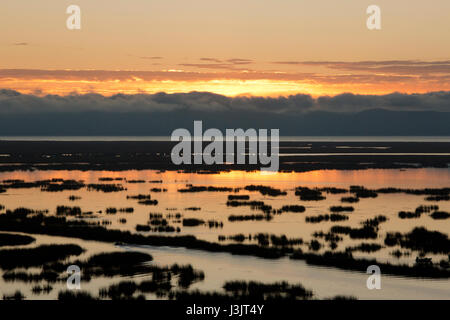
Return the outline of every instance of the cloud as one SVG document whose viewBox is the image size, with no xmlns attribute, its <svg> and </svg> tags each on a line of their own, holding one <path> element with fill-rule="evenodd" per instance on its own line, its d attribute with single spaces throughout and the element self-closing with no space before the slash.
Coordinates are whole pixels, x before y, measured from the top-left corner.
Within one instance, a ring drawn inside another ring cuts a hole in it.
<svg viewBox="0 0 450 320">
<path fill-rule="evenodd" d="M 222 63 L 223 62 L 219 59 L 213 58 L 200 58 L 200 61 L 205 61 L 218 63 Z"/>
<path fill-rule="evenodd" d="M 224 72 L 209 72 L 187 71 L 176 72 L 162 71 L 154 71 L 102 70 L 51 70 L 29 69 L 0 69 L 0 80 L 16 79 L 17 80 L 51 80 L 94 81 L 112 81 L 116 80 L 125 81 L 137 78 L 147 81 L 159 81 L 163 80 L 182 81 L 216 80 L 218 79 L 259 80 L 263 79 L 270 80 L 293 80 L 293 81 L 310 79 L 315 74 L 309 73 L 299 73 L 291 74 L 268 72 L 241 72 L 232 65 L 225 64 L 220 66 L 213 64 L 182 64 L 182 66 L 195 66 L 216 69 L 220 67 L 232 69 Z"/>
<path fill-rule="evenodd" d="M 253 61 L 249 59 L 245 59 L 235 58 L 233 59 L 228 59 L 227 62 L 234 64 L 249 64 L 253 63 Z"/>
<path fill-rule="evenodd" d="M 26 42 L 17 42 L 19 43 L 15 43 L 12 45 L 17 46 L 26 46 L 30 45 Z"/>
<path fill-rule="evenodd" d="M 138 58 L 148 60 L 158 60 L 163 59 L 163 57 L 157 56 L 141 56 Z"/>
<path fill-rule="evenodd" d="M 188 63 L 178 64 L 181 66 L 188 67 L 192 67 L 202 69 L 220 69 L 234 71 L 248 71 L 248 68 L 239 68 L 235 66 L 246 65 L 253 63 L 253 61 L 249 59 L 234 58 L 225 60 L 224 61 L 216 58 L 199 58 L 204 63 Z"/>
<path fill-rule="evenodd" d="M 220 63 L 200 63 L 194 64 L 196 63 L 184 63 L 178 65 L 186 67 L 191 67 L 203 69 L 216 69 L 231 70 L 235 71 L 240 70 L 245 70 L 247 69 L 236 68 L 234 64 Z"/>
<path fill-rule="evenodd" d="M 353 113 L 373 109 L 384 109 L 396 111 L 437 111 L 450 112 L 450 92 L 435 92 L 423 94 L 409 94 L 395 93 L 381 96 L 369 95 L 342 94 L 333 97 L 325 96 L 314 98 L 309 95 L 301 94 L 275 98 L 259 97 L 231 97 L 205 92 L 178 93 L 174 94 L 161 93 L 153 94 L 137 94 L 131 95 L 119 94 L 111 96 L 105 96 L 93 93 L 80 95 L 76 94 L 64 96 L 54 95 L 38 96 L 30 94 L 22 94 L 14 90 L 2 89 L 0 93 L 0 114 L 35 114 L 51 112 L 55 113 L 76 112 L 107 112 L 120 113 L 143 112 L 201 112 L 212 113 L 216 112 L 239 113 L 245 112 L 259 114 L 298 115 L 318 111 L 344 112 Z"/>
<path fill-rule="evenodd" d="M 433 74 L 431 73 L 450 74 L 450 60 L 436 61 L 404 60 L 392 60 L 390 61 L 365 61 L 353 62 L 331 61 L 279 61 L 273 62 L 274 64 L 287 65 L 316 66 L 320 66 L 335 70 L 348 71 L 353 71 L 373 73 L 386 73 L 393 74 L 416 75 Z"/>
</svg>

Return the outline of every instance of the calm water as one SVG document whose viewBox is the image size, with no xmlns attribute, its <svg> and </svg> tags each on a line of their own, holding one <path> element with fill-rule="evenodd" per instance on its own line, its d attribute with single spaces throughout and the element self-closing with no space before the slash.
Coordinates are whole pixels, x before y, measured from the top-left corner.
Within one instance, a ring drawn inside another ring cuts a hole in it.
<svg viewBox="0 0 450 320">
<path fill-rule="evenodd" d="M 317 231 L 327 232 L 335 224 L 357 227 L 365 220 L 381 214 L 387 217 L 388 221 L 381 224 L 378 238 L 374 240 L 353 240 L 346 237 L 338 245 L 338 250 L 364 242 L 383 244 L 385 233 L 393 231 L 408 232 L 418 225 L 447 234 L 450 229 L 450 220 L 433 220 L 428 214 L 416 219 L 401 220 L 398 216 L 398 211 L 413 211 L 420 205 L 438 204 L 441 211 L 450 211 L 450 204 L 447 200 L 436 203 L 423 200 L 424 196 L 401 194 L 380 194 L 377 198 L 363 199 L 358 203 L 342 204 L 340 198 L 349 194 L 327 195 L 324 201 L 300 201 L 293 191 L 297 186 L 347 188 L 352 185 L 362 185 L 368 188 L 396 187 L 401 188 L 435 188 L 450 187 L 450 169 L 429 169 L 388 170 L 322 170 L 300 173 L 280 173 L 269 175 L 253 172 L 234 171 L 216 174 L 179 173 L 174 171 L 160 172 L 153 170 L 113 172 L 91 171 L 44 171 L 0 173 L 0 180 L 13 179 L 32 181 L 56 178 L 82 180 L 86 183 L 121 183 L 127 190 L 111 193 L 93 192 L 82 189 L 78 191 L 42 192 L 38 189 L 11 189 L 0 195 L 0 203 L 10 209 L 25 207 L 36 209 L 48 209 L 52 215 L 58 205 L 80 206 L 83 212 L 94 211 L 94 219 L 111 222 L 110 228 L 134 231 L 137 224 L 148 224 L 150 212 L 159 213 L 166 217 L 179 212 L 183 218 L 198 218 L 206 221 L 213 220 L 224 223 L 222 228 L 210 228 L 206 225 L 194 227 L 183 227 L 180 222 L 167 218 L 170 224 L 181 229 L 180 233 L 169 234 L 192 234 L 198 238 L 217 242 L 219 236 L 265 233 L 302 239 L 307 242 L 313 239 L 312 234 Z M 386 277 L 381 291 L 368 291 L 365 286 L 366 274 L 309 266 L 303 262 L 281 259 L 273 261 L 250 257 L 239 257 L 226 254 L 215 254 L 192 250 L 169 248 L 140 247 L 136 249 L 152 253 L 157 264 L 192 263 L 194 267 L 205 271 L 206 277 L 205 281 L 195 284 L 194 288 L 205 290 L 220 290 L 225 281 L 236 279 L 274 281 L 287 280 L 301 283 L 322 298 L 339 294 L 353 295 L 366 299 L 417 298 L 450 299 L 450 280 L 423 280 Z M 259 214 L 248 207 L 226 207 L 228 192 L 179 193 L 179 189 L 185 188 L 188 183 L 197 186 L 245 187 L 252 184 L 270 186 L 287 192 L 286 196 L 271 197 L 262 195 L 258 192 L 238 191 L 240 195 L 249 195 L 251 200 L 262 201 L 276 209 L 288 204 L 300 204 L 306 206 L 306 213 L 285 213 L 274 216 L 272 221 L 228 222 L 229 215 Z M 339 222 L 305 223 L 305 217 L 329 213 L 329 207 L 335 205 L 353 205 L 355 212 L 348 214 L 350 220 Z M 87 248 L 89 254 L 114 248 L 110 245 L 73 239 L 39 236 L 39 243 L 78 243 Z M 354 256 L 369 257 L 393 263 L 413 263 L 417 253 L 397 259 L 390 254 L 395 249 L 388 247 L 374 253 L 355 253 Z M 127 199 L 127 195 L 150 194 L 159 201 L 157 206 L 146 206 L 138 204 L 136 200 Z M 134 213 L 105 214 L 105 210 L 110 207 L 122 208 L 133 207 Z M 96 293 L 99 285 L 104 286 L 112 279 L 98 279 L 86 285 Z M 4 283 L 0 279 L 0 292 L 9 292 L 18 284 Z M 125 179 L 112 182 L 98 182 L 104 177 Z M 26 296 L 31 296 L 31 289 L 25 285 L 21 285 Z M 167 192 L 150 192 L 150 188 L 166 188 Z M 80 196 L 80 200 L 72 202 L 67 200 L 70 195 Z M 427 255 L 437 261 L 445 257 L 441 255 Z M 38 298 L 54 298 L 58 292 L 54 293 Z M 130 180 L 145 180 L 145 183 L 129 183 Z M 186 210 L 190 207 L 202 208 L 197 211 Z M 123 218 L 127 219 L 125 224 L 118 222 Z M 327 246 L 318 252 L 330 250 Z"/>
</svg>

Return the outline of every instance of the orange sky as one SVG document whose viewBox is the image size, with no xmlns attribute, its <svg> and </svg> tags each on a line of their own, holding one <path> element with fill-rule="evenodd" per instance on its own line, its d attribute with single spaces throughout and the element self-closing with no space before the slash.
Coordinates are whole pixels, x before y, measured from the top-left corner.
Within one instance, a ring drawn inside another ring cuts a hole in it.
<svg viewBox="0 0 450 320">
<path fill-rule="evenodd" d="M 339 1 L 249 0 L 208 1 L 204 0 L 141 0 L 123 1 L 117 0 L 37 1 L 17 0 L 0 2 L 0 87 L 40 95 L 96 92 L 106 95 L 118 93 L 138 93 L 207 91 L 230 96 L 243 95 L 272 96 L 304 93 L 314 95 L 334 95 L 345 92 L 365 94 L 383 94 L 392 92 L 419 93 L 450 90 L 450 43 L 448 36 L 450 28 L 450 0 L 435 0 L 431 3 L 419 0 L 374 1 L 358 0 Z M 366 28 L 366 7 L 371 4 L 379 5 L 382 11 L 382 30 L 371 31 Z M 72 3 L 81 7 L 81 30 L 67 30 L 66 25 L 66 9 Z"/>
</svg>

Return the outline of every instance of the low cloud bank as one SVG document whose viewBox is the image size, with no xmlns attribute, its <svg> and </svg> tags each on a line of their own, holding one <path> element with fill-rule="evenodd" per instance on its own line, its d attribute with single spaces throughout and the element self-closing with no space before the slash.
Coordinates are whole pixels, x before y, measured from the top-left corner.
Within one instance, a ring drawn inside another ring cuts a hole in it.
<svg viewBox="0 0 450 320">
<path fill-rule="evenodd" d="M 374 109 L 384 109 L 392 111 L 427 111 L 450 112 L 450 91 L 421 94 L 409 94 L 395 93 L 384 95 L 357 95 L 348 93 L 335 96 L 322 96 L 315 99 L 309 95 L 301 94 L 275 98 L 261 97 L 228 97 L 206 92 L 198 92 L 169 94 L 165 93 L 103 96 L 99 94 L 70 95 L 66 96 L 51 95 L 41 96 L 22 94 L 14 90 L 0 89 L 0 114 L 76 113 L 81 112 L 105 112 L 122 113 L 139 112 L 152 113 L 203 112 L 207 113 L 222 112 L 268 113 L 282 115 L 299 115 L 319 111 L 342 113 L 354 113 Z"/>
</svg>

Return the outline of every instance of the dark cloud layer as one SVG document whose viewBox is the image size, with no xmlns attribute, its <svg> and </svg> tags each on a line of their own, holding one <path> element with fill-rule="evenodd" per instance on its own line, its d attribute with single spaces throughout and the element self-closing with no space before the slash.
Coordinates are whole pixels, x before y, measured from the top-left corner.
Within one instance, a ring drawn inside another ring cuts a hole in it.
<svg viewBox="0 0 450 320">
<path fill-rule="evenodd" d="M 121 113 L 134 112 L 174 112 L 180 111 L 187 112 L 225 112 L 268 113 L 286 115 L 295 115 L 309 113 L 315 111 L 322 111 L 342 113 L 353 113 L 373 109 L 384 109 L 392 111 L 431 111 L 450 112 L 450 92 L 434 92 L 423 94 L 409 94 L 395 93 L 384 95 L 359 95 L 347 93 L 335 96 L 322 96 L 315 99 L 309 95 L 301 94 L 275 98 L 265 97 L 228 97 L 216 94 L 205 92 L 177 93 L 173 94 L 160 93 L 154 94 L 137 94 L 131 95 L 119 94 L 111 96 L 103 96 L 99 94 L 76 94 L 65 96 L 53 95 L 39 96 L 27 94 L 22 94 L 14 90 L 2 89 L 0 93 L 0 114 L 36 114 L 44 112 L 54 112 L 58 113 L 71 112 L 117 112 Z"/>
</svg>

